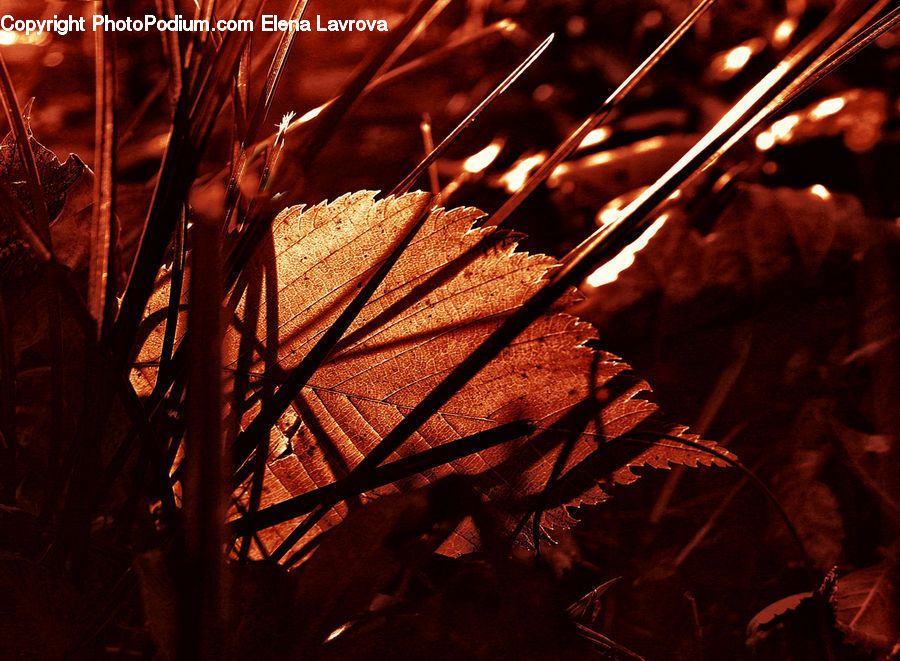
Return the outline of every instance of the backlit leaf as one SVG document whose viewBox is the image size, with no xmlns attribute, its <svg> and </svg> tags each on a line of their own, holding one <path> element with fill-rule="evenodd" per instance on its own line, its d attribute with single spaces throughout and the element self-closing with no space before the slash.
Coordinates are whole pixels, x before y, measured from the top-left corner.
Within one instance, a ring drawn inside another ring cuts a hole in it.
<svg viewBox="0 0 900 661">
<path fill-rule="evenodd" d="M 536 290 L 555 259 L 515 251 L 515 234 L 472 227 L 482 213 L 475 209 L 434 210 L 393 269 L 271 435 L 270 454 L 261 505 L 262 509 L 343 478 L 440 380 Z M 381 494 L 422 486 L 454 472 L 477 476 L 476 485 L 514 519 L 533 508 L 563 447 L 570 444 L 561 481 L 546 503 L 546 522 L 555 527 L 572 522 L 563 506 L 606 500 L 610 486 L 635 481 L 634 466 L 725 465 L 713 455 L 671 441 L 605 444 L 646 423 L 657 408 L 641 396 L 650 389 L 617 356 L 586 346 L 597 338 L 593 327 L 561 311 L 578 299 L 574 290 L 550 313 L 533 324 L 432 417 L 393 457 L 406 457 L 512 421 L 531 420 L 537 427 L 535 433 L 410 477 L 376 491 Z M 423 193 L 375 202 L 373 192 L 360 192 L 305 210 L 288 208 L 274 222 L 271 243 L 260 248 L 226 339 L 226 364 L 242 406 L 244 427 L 260 409 L 260 401 L 302 358 L 377 268 L 422 204 Z M 277 545 L 294 527 L 288 522 L 265 531 L 260 537 L 266 545 Z M 465 525 L 446 550 L 465 551 L 478 541 Z M 151 362 L 162 331 L 153 329 L 140 359 Z M 146 390 L 155 378 L 152 367 L 135 375 L 135 383 Z M 326 528 L 346 516 L 347 505 L 340 505 L 322 522 Z M 247 484 L 237 492 L 239 502 L 247 503 Z"/>
</svg>

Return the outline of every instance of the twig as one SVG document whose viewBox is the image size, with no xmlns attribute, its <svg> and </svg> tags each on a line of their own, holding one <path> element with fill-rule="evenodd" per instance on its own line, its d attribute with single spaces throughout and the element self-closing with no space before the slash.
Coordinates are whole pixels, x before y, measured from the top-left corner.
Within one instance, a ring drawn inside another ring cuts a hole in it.
<svg viewBox="0 0 900 661">
<path fill-rule="evenodd" d="M 426 155 L 432 152 L 434 148 L 431 119 L 429 113 L 424 113 L 420 125 L 420 131 L 423 142 L 424 152 Z M 428 169 L 429 177 L 429 181 L 431 193 L 435 196 L 437 206 L 442 206 L 440 196 L 440 186 L 438 172 L 436 162 L 432 162 Z"/>
</svg>

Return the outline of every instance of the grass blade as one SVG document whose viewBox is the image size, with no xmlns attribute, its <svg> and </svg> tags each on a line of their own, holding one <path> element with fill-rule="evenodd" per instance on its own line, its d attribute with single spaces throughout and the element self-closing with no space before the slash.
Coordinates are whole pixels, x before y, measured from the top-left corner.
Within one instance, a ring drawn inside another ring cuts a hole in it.
<svg viewBox="0 0 900 661">
<path fill-rule="evenodd" d="M 87 306 L 97 325 L 96 340 L 106 336 L 113 316 L 116 286 L 115 275 L 111 270 L 115 248 L 114 237 L 114 223 L 115 121 L 114 112 L 115 90 L 115 53 L 112 34 L 99 30 L 95 34 L 95 169 L 94 203 L 92 216 Z M 109 11 L 104 1 L 103 12 Z"/>
<path fill-rule="evenodd" d="M 227 228 L 230 219 L 235 209 L 240 188 L 249 160 L 248 147 L 257 141 L 261 128 L 267 117 L 288 56 L 292 47 L 297 30 L 293 26 L 297 25 L 305 12 L 309 0 L 295 0 L 289 20 L 289 30 L 283 33 L 268 71 L 263 91 L 248 122 L 246 132 L 243 136 L 234 166 L 226 188 L 226 216 L 223 227 Z"/>
<path fill-rule="evenodd" d="M 524 31 L 516 24 L 508 19 L 504 19 L 481 29 L 474 33 L 456 39 L 378 76 L 365 87 L 360 95 L 361 100 L 374 91 L 390 82 L 433 65 L 452 53 L 479 41 L 485 40 L 498 35 L 517 41 L 525 39 Z M 336 97 L 313 109 L 315 113 L 311 111 L 306 113 L 286 128 L 286 136 L 290 136 L 297 130 L 319 115 L 327 106 L 335 102 Z M 254 147 L 254 154 L 271 145 L 275 137 L 274 133 Z M 513 35 L 519 39 L 512 39 Z"/>
<path fill-rule="evenodd" d="M 364 307 L 429 216 L 433 206 L 433 197 L 426 195 L 402 236 L 387 254 L 376 271 L 298 365 L 290 373 L 274 395 L 263 402 L 262 409 L 235 441 L 236 471 L 249 455 L 300 393 L 308 380 L 328 356 Z"/>
<path fill-rule="evenodd" d="M 219 227 L 210 219 L 202 218 L 194 225 L 192 237 L 192 281 L 189 323 L 192 330 L 189 341 L 189 372 L 186 399 L 186 419 L 188 423 L 185 454 L 184 507 L 185 571 L 183 580 L 178 582 L 178 637 L 179 659 L 221 659 L 221 633 L 224 621 L 221 609 L 224 566 L 223 546 L 224 478 L 222 413 L 223 395 L 222 368 L 222 301 Z"/>
<path fill-rule="evenodd" d="M 199 98 L 183 93 L 178 101 L 172 130 L 139 246 L 115 325 L 113 341 L 114 353 L 122 363 L 123 370 L 129 356 L 147 302 L 153 290 L 157 273 L 169 244 L 182 207 L 185 202 L 218 111 L 230 89 L 248 33 L 231 32 L 226 35 L 207 72 L 201 76 L 206 82 L 196 84 Z"/>
<path fill-rule="evenodd" d="M 453 441 L 395 461 L 378 468 L 370 477 L 370 481 L 361 488 L 360 493 L 392 483 L 525 436 L 534 431 L 534 426 L 528 422 L 521 421 L 509 423 Z M 231 522 L 232 535 L 245 535 L 299 517 L 311 511 L 323 495 L 343 487 L 343 482 L 339 481 L 289 499 Z M 293 546 L 292 541 L 286 550 Z"/>
<path fill-rule="evenodd" d="M 702 0 L 694 9 L 626 79 L 612 93 L 593 114 L 588 117 L 540 166 L 526 181 L 524 185 L 513 195 L 485 222 L 485 226 L 497 226 L 503 223 L 508 217 L 538 186 L 544 182 L 558 165 L 574 152 L 588 134 L 602 123 L 613 109 L 638 85 L 663 57 L 686 33 L 690 28 L 717 0 Z"/>
<path fill-rule="evenodd" d="M 480 103 L 443 139 L 439 145 L 435 148 L 414 168 L 412 172 L 395 187 L 389 195 L 400 195 L 408 191 L 422 173 L 438 158 L 442 155 L 463 131 L 498 97 L 522 75 L 540 56 L 552 42 L 554 35 L 550 34 L 534 51 L 518 66 Z"/>
</svg>

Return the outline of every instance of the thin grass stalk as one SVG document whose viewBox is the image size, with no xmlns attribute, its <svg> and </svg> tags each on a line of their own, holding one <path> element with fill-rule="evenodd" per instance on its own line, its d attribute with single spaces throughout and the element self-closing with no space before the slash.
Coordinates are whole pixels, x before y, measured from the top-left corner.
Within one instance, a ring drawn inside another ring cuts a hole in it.
<svg viewBox="0 0 900 661">
<path fill-rule="evenodd" d="M 148 459 L 153 470 L 152 477 L 158 490 L 157 494 L 163 503 L 163 510 L 169 517 L 168 521 L 175 521 L 176 510 L 174 497 L 168 477 L 170 464 L 166 462 L 158 442 L 162 429 L 170 422 L 163 407 L 158 407 L 151 410 L 141 400 L 132 388 L 127 375 L 121 374 L 110 378 L 117 379 L 119 398 L 131 422 L 131 429 L 136 431 L 137 437 L 141 442 L 142 455 Z M 111 485 L 117 474 L 113 472 L 115 465 L 112 460 L 104 471 L 104 476 L 108 478 L 98 488 L 99 499 Z M 113 459 L 121 458 L 123 465 L 131 451 L 120 447 Z M 121 466 L 114 470 L 121 470 Z"/>
<path fill-rule="evenodd" d="M 184 69 L 184 65 L 178 31 L 159 31 L 164 55 L 168 63 L 167 70 L 171 80 L 171 87 L 173 98 L 177 98 L 181 93 L 182 85 L 182 76 Z M 176 10 L 174 0 L 155 0 L 158 13 L 163 20 L 170 20 L 176 16 Z M 128 134 L 127 129 L 123 134 L 122 142 Z M 165 78 L 160 80 L 164 84 Z"/>
<path fill-rule="evenodd" d="M 429 114 L 425 112 L 420 123 L 420 132 L 422 137 L 424 152 L 426 155 L 432 152 L 435 148 L 432 129 L 431 118 Z M 439 176 L 436 163 L 432 162 L 428 169 L 430 190 L 437 200 L 437 205 L 441 206 L 440 196 L 441 186 L 440 188 Z"/>
<path fill-rule="evenodd" d="M 161 264 L 172 230 L 165 227 L 172 217 L 180 218 L 179 212 L 183 206 L 214 118 L 213 114 L 209 112 L 210 102 L 194 103 L 183 93 L 177 102 L 175 120 L 167 149 L 160 172 L 141 242 L 123 302 L 123 312 L 129 300 L 132 304 L 125 315 L 121 312 L 117 320 L 113 345 L 116 364 L 114 371 L 126 368 L 131 346 L 147 301 L 153 290 L 156 274 Z M 219 81 L 212 90 L 205 92 L 220 101 L 231 86 L 221 81 L 230 81 L 243 45 L 232 40 L 229 48 L 222 57 L 215 60 L 213 80 Z M 199 111 L 205 111 L 205 115 L 201 120 L 187 112 L 190 106 Z M 177 323 L 168 325 L 166 330 L 173 333 Z M 160 400 L 167 387 L 161 392 L 153 392 Z M 120 448 L 127 456 L 132 447 Z M 161 371 L 163 383 L 167 380 Z M 170 310 L 178 310 L 177 304 Z"/>
<path fill-rule="evenodd" d="M 187 227 L 190 211 L 188 205 L 184 204 L 176 230 L 172 269 L 169 285 L 169 298 L 167 308 L 164 334 L 156 383 L 154 385 L 154 394 L 161 399 L 168 387 L 173 375 L 173 356 L 177 332 L 186 263 L 187 247 Z"/>
<path fill-rule="evenodd" d="M 739 354 L 722 372 L 712 388 L 700 413 L 691 428 L 692 432 L 702 437 L 706 435 L 722 406 L 730 395 L 748 359 L 752 343 L 752 332 L 735 335 L 732 344 Z M 649 522 L 656 525 L 662 518 L 685 471 L 685 466 L 676 466 L 669 474 L 654 504 L 650 510 Z M 734 428 L 719 441 L 720 446 L 727 445 L 744 427 L 739 426 Z"/>
<path fill-rule="evenodd" d="M 220 56 L 213 62 L 212 86 L 203 88 L 204 98 L 193 100 L 183 93 L 178 102 L 174 123 L 139 246 L 115 325 L 114 353 L 124 370 L 146 305 L 154 288 L 155 279 L 175 227 L 181 207 L 186 200 L 215 117 L 214 109 L 219 107 L 225 95 L 229 92 L 244 40 L 226 38 Z"/>
<path fill-rule="evenodd" d="M 225 440 L 231 447 L 240 429 L 240 423 L 248 404 L 246 397 L 249 387 L 249 375 L 246 362 L 253 350 L 249 347 L 257 342 L 256 328 L 259 322 L 260 306 L 264 291 L 267 320 L 278 317 L 278 295 L 272 290 L 278 287 L 273 270 L 276 259 L 273 239 L 270 234 L 261 246 L 263 253 L 254 263 L 251 273 L 247 272 L 245 307 L 248 313 L 241 322 L 249 329 L 241 333 L 234 379 L 231 388 L 233 396 L 228 431 L 234 433 Z M 253 460 L 245 465 L 252 465 L 252 476 L 247 511 L 252 515 L 259 510 L 270 447 L 270 434 L 264 434 L 259 438 Z M 239 561 L 247 559 L 255 533 L 245 535 L 240 544 Z M 266 377 L 256 395 L 263 400 L 269 399 L 274 391 L 274 384 Z M 266 324 L 265 345 L 270 347 L 278 344 L 277 330 L 270 324 Z M 274 362 L 267 358 L 265 362 L 265 374 L 267 377 Z M 263 553 L 268 556 L 259 539 L 255 540 Z M 228 316 L 235 314 L 229 304 L 226 308 Z M 233 497 L 232 502 L 239 503 L 238 498 Z M 249 331 L 250 326 L 255 330 Z"/>
<path fill-rule="evenodd" d="M 201 83 L 197 87 L 192 97 L 193 103 L 190 114 L 192 120 L 189 125 L 194 144 L 200 145 L 206 140 L 201 137 L 208 133 L 219 113 L 225 96 L 230 91 L 240 63 L 240 59 L 249 38 L 249 33 L 228 32 L 222 40 L 220 48 L 216 49 L 214 58 Z"/>
<path fill-rule="evenodd" d="M 534 190 L 547 179 L 557 166 L 574 152 L 589 133 L 601 125 L 616 106 L 639 84 L 656 65 L 687 32 L 693 25 L 717 0 L 702 0 L 683 20 L 631 74 L 613 91 L 595 112 L 591 115 L 565 140 L 556 149 L 509 199 L 485 222 L 485 226 L 500 226 Z"/>
<path fill-rule="evenodd" d="M 344 493 L 336 491 L 311 512 L 290 536 L 298 541 L 320 520 L 331 507 L 368 478 L 368 474 L 379 465 L 477 373 L 503 350 L 514 338 L 551 307 L 571 287 L 576 286 L 600 264 L 610 259 L 641 235 L 649 224 L 652 211 L 681 184 L 721 155 L 720 147 L 756 117 L 756 109 L 765 106 L 797 78 L 809 74 L 807 67 L 843 33 L 848 22 L 855 22 L 869 7 L 860 8 L 858 3 L 849 2 L 836 8 L 816 30 L 726 113 L 724 117 L 677 163 L 622 212 L 620 217 L 584 241 L 573 253 L 573 257 L 554 273 L 544 286 L 510 316 L 391 430 L 348 476 Z"/>
<path fill-rule="evenodd" d="M 705 164 L 697 170 L 696 174 L 703 171 L 744 136 L 807 89 L 813 80 L 817 80 L 817 75 L 839 59 L 842 63 L 847 60 L 841 58 L 841 53 L 847 48 L 851 48 L 855 40 L 863 34 L 870 23 L 892 0 L 869 1 L 868 3 L 850 2 L 842 10 L 852 12 L 854 7 L 861 4 L 869 4 L 865 10 L 860 12 L 848 27 L 841 29 L 838 23 L 837 34 L 831 42 L 820 52 L 811 57 L 812 61 L 801 68 L 801 72 L 792 79 L 761 108 L 756 114 L 746 121 L 723 142 Z M 840 8 L 829 15 L 829 19 L 839 12 Z"/>
<path fill-rule="evenodd" d="M 733 486 L 727 494 L 718 501 L 716 507 L 703 524 L 695 533 L 688 543 L 680 550 L 672 564 L 675 569 L 679 568 L 691 554 L 703 541 L 712 530 L 726 511 L 734 498 L 735 498 L 751 480 L 745 476 Z M 749 469 L 756 474 L 763 464 L 763 459 Z"/>
<path fill-rule="evenodd" d="M 271 149 L 268 154 L 264 164 L 260 179 L 259 190 L 260 194 L 265 193 L 269 187 L 270 180 L 277 171 L 280 158 L 285 146 L 285 136 L 287 126 L 295 113 L 289 112 L 280 122 L 278 131 Z"/>
<path fill-rule="evenodd" d="M 499 34 L 505 36 L 512 34 L 520 35 L 520 41 L 526 38 L 524 31 L 516 24 L 508 19 L 504 19 L 481 29 L 474 33 L 461 37 L 434 49 L 427 53 L 377 76 L 365 87 L 360 95 L 360 101 L 367 97 L 370 93 L 397 79 L 428 67 L 440 61 L 452 52 Z M 311 113 L 307 113 L 288 125 L 285 135 L 290 136 L 310 121 L 307 116 Z M 264 140 L 256 144 L 253 151 L 254 157 L 271 144 L 275 137 L 274 133 Z M 336 96 L 319 106 L 317 115 L 336 100 Z"/>
<path fill-rule="evenodd" d="M 677 162 L 624 209 L 616 220 L 597 230 L 563 258 L 564 266 L 555 279 L 564 279 L 573 286 L 577 285 L 601 259 L 613 257 L 611 246 L 626 245 L 636 240 L 651 222 L 650 213 L 680 185 L 707 168 L 756 125 L 775 112 L 791 99 L 791 93 L 801 89 L 805 82 L 824 65 L 823 58 L 827 58 L 854 36 L 858 21 L 870 11 L 873 5 L 884 5 L 888 0 L 877 2 L 848 2 L 835 9 L 811 35 L 800 44 L 748 92 Z M 860 9 L 859 4 L 869 5 Z"/>
<path fill-rule="evenodd" d="M 578 633 L 587 640 L 592 642 L 605 651 L 612 650 L 617 656 L 613 658 L 631 659 L 633 661 L 647 661 L 642 657 L 609 638 L 580 623 L 575 622 L 574 625 Z"/>
<path fill-rule="evenodd" d="M 212 60 L 216 54 L 216 44 L 209 41 L 210 33 L 203 31 L 191 32 L 191 40 L 185 60 L 189 63 L 188 72 L 185 78 L 186 88 L 190 90 L 191 96 L 196 97 L 198 81 L 208 74 Z M 195 2 L 195 18 L 200 20 L 211 21 L 215 10 L 216 0 L 205 0 L 202 5 Z M 244 0 L 240 0 L 239 5 L 235 12 L 236 16 L 244 3 Z"/>
<path fill-rule="evenodd" d="M 91 234 L 88 288 L 88 308 L 97 325 L 96 341 L 107 335 L 113 317 L 116 286 L 115 275 L 111 269 L 115 252 L 114 216 L 115 128 L 114 106 L 115 96 L 115 49 L 112 35 L 104 31 L 95 31 L 95 179 Z M 110 10 L 105 1 L 101 6 L 104 13 Z"/>
<path fill-rule="evenodd" d="M 466 128 L 472 124 L 475 120 L 489 105 L 512 85 L 541 55 L 547 48 L 553 40 L 555 34 L 550 33 L 540 45 L 536 48 L 484 99 L 433 149 L 388 195 L 393 196 L 400 195 L 407 192 L 423 172 L 444 153 Z"/>
<path fill-rule="evenodd" d="M 119 150 L 133 138 L 139 126 L 152 106 L 169 87 L 169 82 L 162 77 L 145 97 L 137 108 L 121 133 L 117 138 L 117 146 Z"/>
<path fill-rule="evenodd" d="M 541 523 L 542 517 L 546 509 L 552 491 L 563 471 L 578 441 L 578 433 L 572 433 L 564 443 L 554 462 L 552 469 L 544 488 L 541 492 L 533 512 L 532 523 L 532 535 L 535 553 L 540 556 Z M 517 533 L 513 534 L 513 539 L 517 538 Z"/>
<path fill-rule="evenodd" d="M 247 124 L 247 131 L 242 137 L 238 153 L 226 189 L 226 215 L 223 229 L 227 228 L 231 217 L 236 207 L 241 184 L 248 164 L 248 149 L 258 138 L 262 126 L 268 116 L 274 96 L 297 32 L 293 26 L 303 17 L 309 0 L 295 0 L 290 17 L 289 30 L 283 33 L 267 73 L 263 91 Z"/>
<path fill-rule="evenodd" d="M 232 94 L 234 121 L 234 132 L 232 160 L 236 160 L 241 145 L 246 138 L 248 129 L 249 97 L 250 87 L 249 82 L 251 63 L 251 46 L 249 43 L 241 55 L 234 84 L 234 90 Z"/>
<path fill-rule="evenodd" d="M 836 69 L 842 66 L 857 55 L 865 48 L 870 45 L 885 33 L 895 28 L 900 21 L 900 5 L 866 28 L 853 38 L 851 42 L 841 48 L 834 58 L 828 62 L 804 83 L 803 87 L 796 94 L 801 94 Z"/>
<path fill-rule="evenodd" d="M 526 420 L 501 425 L 497 427 L 470 435 L 386 464 L 372 473 L 370 480 L 359 493 L 367 491 L 420 474 L 463 458 L 529 435 L 535 431 L 534 425 Z M 241 536 L 294 519 L 311 511 L 323 495 L 342 488 L 343 482 L 339 481 L 286 500 L 253 513 L 249 513 L 230 523 L 232 536 Z"/>
</svg>

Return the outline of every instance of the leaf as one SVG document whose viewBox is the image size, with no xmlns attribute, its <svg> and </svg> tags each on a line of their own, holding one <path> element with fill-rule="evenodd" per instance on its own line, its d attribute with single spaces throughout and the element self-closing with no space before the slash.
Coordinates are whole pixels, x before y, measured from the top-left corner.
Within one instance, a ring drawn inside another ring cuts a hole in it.
<svg viewBox="0 0 900 661">
<path fill-rule="evenodd" d="M 821 658 L 834 655 L 834 649 L 840 645 L 840 634 L 832 628 L 830 617 L 827 621 L 822 616 L 831 610 L 829 602 L 833 595 L 835 586 L 835 575 L 833 570 L 827 573 L 822 583 L 815 591 L 793 594 L 770 604 L 755 615 L 747 625 L 746 634 L 746 643 L 754 652 L 754 658 L 773 658 L 796 659 Z M 827 652 L 825 645 L 832 649 L 831 653 Z"/>
<path fill-rule="evenodd" d="M 888 653 L 900 640 L 900 575 L 895 562 L 885 560 L 877 565 L 852 572 L 838 580 L 832 600 L 838 629 L 846 635 L 848 641 L 870 652 L 877 653 Z"/>
<path fill-rule="evenodd" d="M 516 237 L 508 232 L 472 228 L 482 212 L 472 208 L 434 211 L 377 291 L 272 434 L 261 508 L 340 480 L 465 356 L 540 286 L 541 279 L 557 263 L 549 257 L 515 252 Z M 559 485 L 546 508 L 551 527 L 571 524 L 564 505 L 605 501 L 610 486 L 636 481 L 632 466 L 725 465 L 710 454 L 669 441 L 600 447 L 647 422 L 657 408 L 641 396 L 650 389 L 617 356 L 587 347 L 597 337 L 592 327 L 560 311 L 578 300 L 573 291 L 548 315 L 538 320 L 433 416 L 393 459 L 406 457 L 512 421 L 533 420 L 537 430 L 530 436 L 482 451 L 375 491 L 384 494 L 423 485 L 455 472 L 475 476 L 478 487 L 507 510 L 512 520 L 530 510 L 543 490 L 563 445 L 572 442 Z M 423 202 L 421 193 L 375 202 L 373 192 L 360 192 L 305 210 L 299 207 L 286 210 L 274 221 L 271 245 L 261 247 L 226 339 L 226 361 L 238 400 L 246 402 L 241 424 L 246 426 L 259 409 L 259 399 L 300 360 L 376 268 Z M 151 363 L 161 343 L 162 327 L 153 328 L 138 360 Z M 462 553 L 478 544 L 470 527 L 455 537 L 451 550 Z M 294 527 L 284 523 L 260 535 L 266 544 L 277 545 Z M 145 394 L 155 381 L 154 368 L 141 368 L 132 380 Z M 325 528 L 341 520 L 349 507 L 341 504 L 324 520 Z M 246 485 L 237 494 L 241 504 L 247 504 Z M 155 301 L 168 298 L 159 291 Z"/>
</svg>

